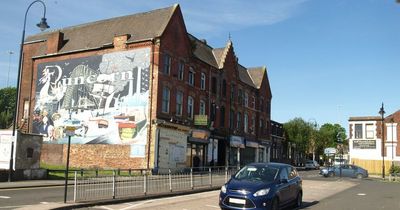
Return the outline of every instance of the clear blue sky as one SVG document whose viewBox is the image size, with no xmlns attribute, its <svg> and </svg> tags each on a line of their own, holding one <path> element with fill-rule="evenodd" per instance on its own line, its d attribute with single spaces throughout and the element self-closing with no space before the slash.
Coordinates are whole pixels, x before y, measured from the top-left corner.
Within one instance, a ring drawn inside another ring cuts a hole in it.
<svg viewBox="0 0 400 210">
<path fill-rule="evenodd" d="M 347 129 L 347 121 L 350 116 L 368 116 L 377 115 L 382 102 L 384 102 L 386 113 L 390 114 L 400 109 L 400 5 L 394 0 L 256 0 L 248 1 L 218 0 L 185 1 L 127 0 L 112 1 L 108 0 L 46 0 L 48 22 L 52 29 L 56 29 L 108 18 L 136 13 L 169 6 L 176 3 L 180 4 L 188 31 L 199 38 L 205 38 L 211 46 L 217 48 L 225 46 L 230 33 L 240 63 L 246 67 L 267 66 L 273 96 L 272 105 L 272 119 L 283 123 L 296 117 L 301 117 L 307 121 L 317 121 L 320 125 L 324 123 L 339 123 Z M 0 39 L 0 88 L 7 86 L 7 77 L 11 86 L 16 86 L 19 47 L 22 31 L 24 14 L 31 0 L 0 0 L 0 22 L 1 26 Z M 37 3 L 29 11 L 26 31 L 27 35 L 39 32 L 35 25 L 42 17 L 42 6 Z M 13 51 L 12 57 L 7 51 Z"/>
</svg>

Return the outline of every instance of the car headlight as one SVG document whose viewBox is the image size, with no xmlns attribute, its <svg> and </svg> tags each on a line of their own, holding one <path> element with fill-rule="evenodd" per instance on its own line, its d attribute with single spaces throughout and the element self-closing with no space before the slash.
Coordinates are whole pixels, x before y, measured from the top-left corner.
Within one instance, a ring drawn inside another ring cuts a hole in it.
<svg viewBox="0 0 400 210">
<path fill-rule="evenodd" d="M 263 189 L 259 190 L 252 195 L 255 197 L 267 195 L 270 190 L 270 188 L 265 188 L 267 189 Z"/>
<path fill-rule="evenodd" d="M 221 188 L 221 192 L 224 193 L 226 193 L 227 192 L 226 187 L 224 184 Z"/>
</svg>

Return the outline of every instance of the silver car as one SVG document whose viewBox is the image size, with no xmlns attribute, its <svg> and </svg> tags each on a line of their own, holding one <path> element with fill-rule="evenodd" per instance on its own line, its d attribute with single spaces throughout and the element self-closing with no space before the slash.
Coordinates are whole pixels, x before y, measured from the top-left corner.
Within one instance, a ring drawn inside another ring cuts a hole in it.
<svg viewBox="0 0 400 210">
<path fill-rule="evenodd" d="M 320 166 L 317 161 L 313 160 L 315 161 L 311 160 L 307 160 L 305 164 L 305 168 L 306 170 L 311 169 L 320 169 Z"/>
</svg>

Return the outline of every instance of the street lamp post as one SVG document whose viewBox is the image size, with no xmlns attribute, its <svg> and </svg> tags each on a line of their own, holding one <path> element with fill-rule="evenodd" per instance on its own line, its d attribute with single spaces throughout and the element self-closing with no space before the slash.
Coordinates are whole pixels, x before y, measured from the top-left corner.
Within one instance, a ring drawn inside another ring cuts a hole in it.
<svg viewBox="0 0 400 210">
<path fill-rule="evenodd" d="M 381 128 L 382 136 L 381 134 L 382 140 L 381 145 L 382 149 L 381 147 L 382 161 L 382 178 L 385 179 L 385 170 L 384 153 L 384 113 L 385 115 L 384 106 L 382 102 L 382 105 L 380 109 L 379 113 L 381 116 Z"/>
<path fill-rule="evenodd" d="M 44 11 L 43 16 L 41 19 L 40 23 L 36 24 L 42 31 L 50 27 L 48 25 L 45 18 L 46 14 L 46 7 L 45 3 L 41 0 L 34 0 L 28 7 L 25 13 L 24 20 L 21 43 L 20 44 L 20 48 L 19 61 L 18 68 L 17 89 L 17 96 L 15 104 L 15 110 L 13 118 L 13 131 L 12 136 L 15 136 L 16 125 L 18 121 L 19 104 L 20 90 L 21 90 L 20 83 L 22 75 L 22 66 L 23 48 L 25 36 L 25 32 L 27 16 L 28 12 L 32 5 L 36 3 L 40 3 L 43 5 Z"/>
<path fill-rule="evenodd" d="M 7 82 L 7 87 L 9 87 L 9 76 L 11 67 L 10 62 L 11 64 L 11 55 L 15 53 L 13 51 L 9 51 L 7 52 L 9 55 L 8 67 Z"/>
</svg>

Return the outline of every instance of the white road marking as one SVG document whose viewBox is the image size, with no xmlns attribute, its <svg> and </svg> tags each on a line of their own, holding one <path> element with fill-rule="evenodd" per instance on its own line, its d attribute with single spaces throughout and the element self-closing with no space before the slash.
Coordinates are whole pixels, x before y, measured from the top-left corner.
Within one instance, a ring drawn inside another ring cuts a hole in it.
<svg viewBox="0 0 400 210">
<path fill-rule="evenodd" d="M 126 210 L 137 207 L 143 205 L 147 203 L 151 203 L 153 201 L 146 201 L 136 204 L 131 204 L 130 206 L 120 209 L 121 210 Z"/>
<path fill-rule="evenodd" d="M 205 205 L 205 206 L 214 208 L 219 209 L 220 207 L 219 206 L 211 205 Z"/>
<path fill-rule="evenodd" d="M 42 204 L 49 204 L 49 202 L 39 202 Z"/>
<path fill-rule="evenodd" d="M 357 195 L 361 196 L 365 196 L 367 194 L 363 193 L 358 193 Z"/>
<path fill-rule="evenodd" d="M 14 209 L 26 207 L 33 206 L 31 205 L 22 205 L 20 206 L 0 206 L 0 209 Z"/>
<path fill-rule="evenodd" d="M 6 196 L 0 196 L 0 198 L 4 199 L 8 199 L 12 197 Z"/>
<path fill-rule="evenodd" d="M 99 208 L 110 210 L 114 210 L 114 209 L 106 207 L 107 206 L 102 206 Z"/>
</svg>

